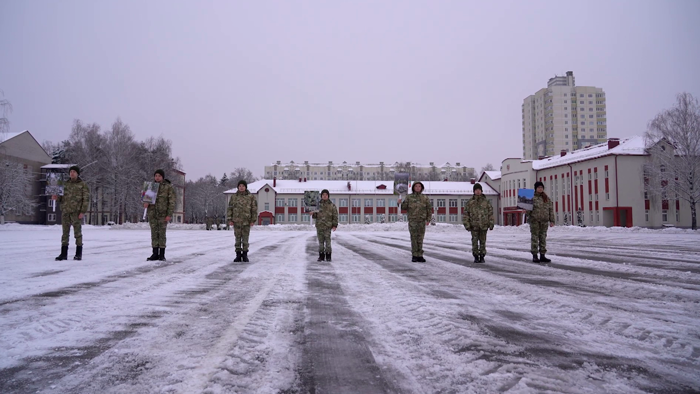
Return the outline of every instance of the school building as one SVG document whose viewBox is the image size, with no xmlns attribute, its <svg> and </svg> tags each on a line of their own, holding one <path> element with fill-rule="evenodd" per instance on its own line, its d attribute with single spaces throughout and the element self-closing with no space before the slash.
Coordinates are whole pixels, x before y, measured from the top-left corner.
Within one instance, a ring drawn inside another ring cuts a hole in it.
<svg viewBox="0 0 700 394">
<path fill-rule="evenodd" d="M 650 161 L 643 136 L 636 136 L 625 139 L 609 138 L 608 142 L 569 152 L 562 150 L 559 155 L 535 160 L 523 160 L 519 158 L 510 158 L 503 160 L 500 171 L 485 172 L 480 178 L 481 183 L 489 185 L 500 194 L 499 216 L 503 225 L 519 225 L 525 222 L 525 211 L 517 207 L 517 193 L 520 188 L 533 188 L 535 181 L 543 181 L 547 195 L 553 200 L 557 224 L 576 224 L 578 215 L 582 217 L 585 226 L 612 226 L 657 228 L 670 226 L 691 227 L 690 204 L 676 196 L 670 196 L 666 199 L 654 198 L 647 189 L 644 168 Z"/>
<path fill-rule="evenodd" d="M 406 221 L 406 211 L 399 212 L 398 195 L 394 195 L 393 181 L 378 181 L 304 180 L 279 180 L 274 178 L 253 182 L 248 185 L 248 190 L 257 197 L 258 209 L 258 225 L 279 224 L 311 224 L 310 214 L 305 213 L 302 204 L 304 191 L 316 191 L 329 190 L 331 200 L 337 206 L 339 213 L 339 224 L 353 224 L 383 222 L 389 223 L 398 221 L 401 214 Z M 473 194 L 473 182 L 424 181 L 425 193 L 431 201 L 436 222 L 441 223 L 461 224 L 461 215 L 464 207 Z M 498 211 L 498 192 L 487 185 L 482 185 L 484 194 L 493 204 L 496 223 L 500 224 L 496 215 Z M 237 192 L 235 188 L 224 192 L 228 197 Z"/>
</svg>

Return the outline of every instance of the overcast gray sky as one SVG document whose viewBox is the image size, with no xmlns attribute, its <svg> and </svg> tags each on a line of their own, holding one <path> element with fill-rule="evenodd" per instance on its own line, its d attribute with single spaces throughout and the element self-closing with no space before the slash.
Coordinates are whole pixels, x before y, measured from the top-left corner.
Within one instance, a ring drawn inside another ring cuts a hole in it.
<svg viewBox="0 0 700 394">
<path fill-rule="evenodd" d="M 12 132 L 29 129 L 40 142 L 66 140 L 74 118 L 109 128 L 117 117 L 128 123 L 138 139 L 161 135 L 171 140 L 190 180 L 211 173 L 218 177 L 236 167 L 247 167 L 260 177 L 264 166 L 277 160 L 355 162 L 403 161 L 464 163 L 477 169 L 491 161 L 497 168 L 505 157 L 521 157 L 521 100 L 545 86 L 548 78 L 573 70 L 578 85 L 603 87 L 606 91 L 609 137 L 626 137 L 643 133 L 651 117 L 674 103 L 676 93 L 687 91 L 700 98 L 700 0 L 524 1 L 154 1 L 40 1 L 0 0 L 0 88 L 15 107 L 10 117 Z"/>
</svg>

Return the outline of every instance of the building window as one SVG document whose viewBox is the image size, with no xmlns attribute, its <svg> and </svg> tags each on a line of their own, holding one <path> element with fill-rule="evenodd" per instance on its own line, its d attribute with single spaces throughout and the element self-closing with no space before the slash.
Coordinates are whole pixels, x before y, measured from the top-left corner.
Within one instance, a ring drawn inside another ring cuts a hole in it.
<svg viewBox="0 0 700 394">
<path fill-rule="evenodd" d="M 298 199 L 294 198 L 289 198 L 288 201 L 288 206 L 292 207 L 296 207 Z"/>
<path fill-rule="evenodd" d="M 264 203 L 264 209 L 265 211 L 269 211 L 269 202 L 265 202 L 267 203 Z"/>
<path fill-rule="evenodd" d="M 285 206 L 284 199 L 285 198 L 277 198 L 276 201 L 276 207 L 283 207 Z"/>
<path fill-rule="evenodd" d="M 276 221 L 277 223 L 281 223 L 284 222 L 284 216 L 283 214 L 280 214 L 276 215 Z"/>
<path fill-rule="evenodd" d="M 364 200 L 365 204 L 364 206 L 367 207 L 373 207 L 373 199 L 366 199 Z"/>
<path fill-rule="evenodd" d="M 360 221 L 360 215 L 358 214 L 352 214 L 352 222 L 355 223 L 359 223 Z"/>
<path fill-rule="evenodd" d="M 361 199 L 352 199 L 352 207 L 360 207 L 361 205 Z"/>
<path fill-rule="evenodd" d="M 680 222 L 680 215 L 678 209 L 675 214 L 676 220 L 676 222 Z"/>
<path fill-rule="evenodd" d="M 385 207 L 385 200 L 383 199 L 377 199 L 377 207 Z"/>
<path fill-rule="evenodd" d="M 56 220 L 56 214 L 48 214 L 48 221 L 53 222 L 57 221 Z M 54 200 L 49 200 L 52 201 Z"/>
<path fill-rule="evenodd" d="M 648 200 L 649 199 L 648 195 L 648 191 L 644 191 L 644 200 Z"/>
<path fill-rule="evenodd" d="M 452 208 L 456 208 L 458 203 L 458 200 L 456 199 L 450 199 L 449 202 L 449 207 Z"/>
<path fill-rule="evenodd" d="M 462 198 L 461 203 L 462 208 L 465 208 L 467 205 L 469 200 L 467 199 L 463 199 Z"/>
<path fill-rule="evenodd" d="M 397 221 L 397 214 L 389 214 L 389 222 L 392 223 Z"/>
<path fill-rule="evenodd" d="M 347 207 L 348 205 L 348 199 L 346 198 L 341 198 L 339 201 L 339 206 L 342 207 Z"/>
<path fill-rule="evenodd" d="M 447 215 L 439 214 L 441 215 L 437 215 L 437 221 L 440 222 L 445 222 L 446 216 Z"/>
<path fill-rule="evenodd" d="M 297 214 L 289 214 L 289 222 L 296 222 L 297 220 Z"/>
<path fill-rule="evenodd" d="M 606 193 L 606 201 L 609 201 L 610 197 L 610 193 Z"/>
<path fill-rule="evenodd" d="M 648 222 L 649 222 L 649 210 L 645 210 L 645 221 Z"/>
<path fill-rule="evenodd" d="M 405 222 L 409 221 L 408 220 L 407 214 L 402 214 L 403 220 Z"/>
<path fill-rule="evenodd" d="M 668 212 L 667 210 L 663 210 L 662 213 L 662 220 L 665 224 L 668 220 Z"/>
<path fill-rule="evenodd" d="M 398 201 L 399 200 L 391 198 L 393 199 L 389 199 L 389 207 L 397 207 L 398 203 Z"/>
<path fill-rule="evenodd" d="M 445 206 L 445 199 L 437 199 L 437 207 L 442 208 L 446 207 Z"/>
<path fill-rule="evenodd" d="M 339 217 L 339 222 L 343 223 L 347 223 L 348 217 L 348 215 L 346 214 L 340 214 Z"/>
<path fill-rule="evenodd" d="M 451 223 L 457 222 L 457 215 L 451 214 L 450 216 L 449 214 L 449 219 Z"/>
<path fill-rule="evenodd" d="M 305 213 L 301 215 L 302 219 L 302 222 L 310 222 L 310 215 Z"/>
</svg>

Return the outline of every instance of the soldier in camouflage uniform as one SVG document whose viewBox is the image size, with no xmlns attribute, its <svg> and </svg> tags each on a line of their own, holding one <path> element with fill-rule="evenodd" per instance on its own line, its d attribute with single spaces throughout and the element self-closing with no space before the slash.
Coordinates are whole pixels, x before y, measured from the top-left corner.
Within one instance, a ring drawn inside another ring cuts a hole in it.
<svg viewBox="0 0 700 394">
<path fill-rule="evenodd" d="M 474 194 L 472 198 L 467 204 L 462 216 L 463 223 L 466 230 L 471 232 L 472 242 L 472 250 L 474 258 L 474 263 L 485 263 L 484 258 L 486 254 L 486 246 L 487 230 L 493 230 L 494 225 L 493 208 L 491 203 L 483 194 L 482 186 L 477 182 L 473 188 Z"/>
<path fill-rule="evenodd" d="M 539 181 L 535 183 L 535 193 L 533 199 L 533 210 L 527 212 L 527 220 L 530 226 L 531 236 L 531 251 L 533 258 L 533 262 L 541 262 L 548 263 L 552 261 L 546 257 L 546 240 L 548 227 L 554 226 L 555 220 L 552 202 L 544 192 L 544 187 L 543 183 Z M 540 255 L 538 256 L 538 250 Z"/>
<path fill-rule="evenodd" d="M 78 166 L 72 166 L 69 171 L 70 179 L 64 185 L 64 192 L 63 196 L 52 195 L 52 199 L 56 201 L 60 204 L 62 225 L 61 254 L 54 259 L 58 261 L 66 260 L 68 251 L 70 230 L 71 226 L 74 228 L 74 235 L 76 242 L 76 253 L 73 260 L 81 260 L 83 248 L 81 222 L 88 209 L 90 201 L 89 189 L 85 182 L 79 177 L 80 170 Z"/>
<path fill-rule="evenodd" d="M 315 225 L 317 230 L 317 234 L 319 245 L 319 257 L 317 261 L 321 262 L 325 260 L 330 262 L 332 250 L 331 245 L 331 231 L 336 231 L 338 224 L 338 211 L 336 206 L 329 200 L 329 191 L 325 188 L 321 193 L 321 199 L 319 209 L 319 211 L 312 213 L 312 218 L 316 219 Z"/>
<path fill-rule="evenodd" d="M 258 215 L 257 208 L 257 198 L 247 190 L 247 182 L 244 180 L 240 180 L 237 185 L 238 191 L 230 198 L 227 211 L 227 218 L 229 225 L 234 227 L 236 257 L 233 262 L 249 262 L 248 255 L 250 228 L 254 225 Z"/>
<path fill-rule="evenodd" d="M 147 208 L 148 219 L 151 230 L 151 234 L 153 253 L 147 260 L 152 261 L 156 260 L 165 261 L 166 235 L 167 224 L 170 221 L 175 208 L 175 193 L 170 181 L 164 178 L 164 172 L 161 168 L 154 172 L 154 181 L 160 184 L 156 198 L 155 204 L 144 203 L 144 208 Z"/>
<path fill-rule="evenodd" d="M 422 248 L 426 228 L 430 223 L 432 215 L 432 207 L 429 198 L 422 194 L 424 187 L 421 182 L 415 182 L 412 187 L 412 193 L 406 197 L 404 201 L 398 201 L 402 210 L 406 210 L 409 222 L 408 226 L 411 239 L 412 257 L 412 262 L 427 262 L 423 257 L 424 252 Z"/>
</svg>

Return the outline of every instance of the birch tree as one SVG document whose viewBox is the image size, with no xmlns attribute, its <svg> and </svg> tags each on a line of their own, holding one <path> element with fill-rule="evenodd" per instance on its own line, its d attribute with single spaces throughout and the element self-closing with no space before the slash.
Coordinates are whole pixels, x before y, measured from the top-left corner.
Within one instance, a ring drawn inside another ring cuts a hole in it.
<svg viewBox="0 0 700 394">
<path fill-rule="evenodd" d="M 693 230 L 697 230 L 697 205 L 700 200 L 700 106 L 697 99 L 689 93 L 681 93 L 677 97 L 675 106 L 658 114 L 649 124 L 649 128 L 645 135 L 647 152 L 649 153 L 649 161 L 645 167 L 646 186 L 649 193 L 663 201 L 667 201 L 672 197 L 686 201 L 690 205 L 691 215 L 691 226 Z"/>
<path fill-rule="evenodd" d="M 5 155 L 0 155 L 0 224 L 4 224 L 6 213 L 13 211 L 20 215 L 31 215 L 36 203 L 31 193 L 32 185 L 34 181 L 33 176 L 22 164 L 14 161 Z"/>
</svg>

